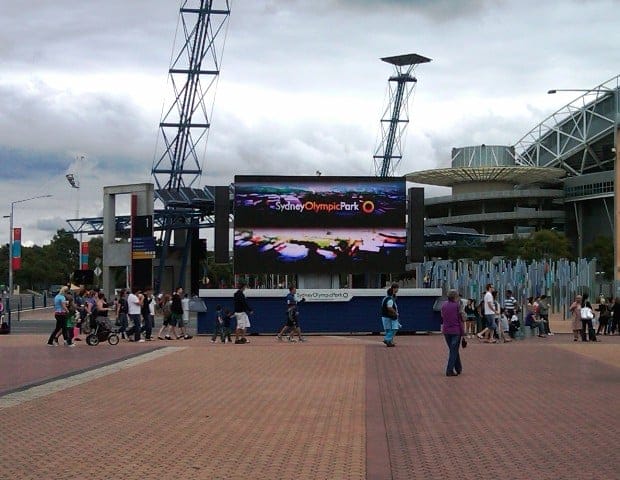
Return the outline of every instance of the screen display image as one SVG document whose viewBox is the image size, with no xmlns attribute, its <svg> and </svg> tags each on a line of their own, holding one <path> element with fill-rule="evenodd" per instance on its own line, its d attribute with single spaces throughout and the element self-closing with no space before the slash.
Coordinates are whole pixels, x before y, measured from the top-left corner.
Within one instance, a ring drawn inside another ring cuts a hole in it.
<svg viewBox="0 0 620 480">
<path fill-rule="evenodd" d="M 237 176 L 235 180 L 235 226 L 310 227 L 357 227 L 404 226 L 406 194 L 404 179 L 368 177 L 256 177 Z"/>
<path fill-rule="evenodd" d="M 406 191 L 404 178 L 352 177 L 247 176 L 236 176 L 234 203 L 234 267 L 236 273 L 326 273 L 403 272 L 406 261 Z"/>
<path fill-rule="evenodd" d="M 234 242 L 235 262 L 236 270 L 247 272 L 281 273 L 348 272 L 353 273 L 395 271 L 401 271 L 405 262 L 406 242 L 406 230 L 386 227 L 371 228 L 289 229 L 266 227 L 264 228 L 236 228 Z"/>
</svg>

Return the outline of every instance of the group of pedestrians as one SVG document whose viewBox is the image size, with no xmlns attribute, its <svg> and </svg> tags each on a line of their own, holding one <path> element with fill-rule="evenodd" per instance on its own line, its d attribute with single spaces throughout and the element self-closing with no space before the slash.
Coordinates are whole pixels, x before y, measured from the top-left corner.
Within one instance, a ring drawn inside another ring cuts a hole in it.
<svg viewBox="0 0 620 480">
<path fill-rule="evenodd" d="M 251 326 L 249 315 L 254 313 L 248 302 L 245 295 L 246 284 L 242 282 L 239 285 L 233 296 L 233 309 L 224 308 L 220 305 L 216 306 L 215 311 L 213 333 L 211 339 L 211 343 L 215 343 L 218 336 L 222 343 L 232 343 L 231 333 L 231 329 L 233 318 L 236 323 L 234 333 L 235 335 L 234 344 L 249 344 L 250 340 L 247 337 L 247 331 Z"/>
<path fill-rule="evenodd" d="M 245 296 L 246 284 L 241 282 L 233 296 L 233 307 L 232 311 L 218 304 L 215 308 L 213 331 L 211 338 L 211 343 L 216 343 L 218 337 L 222 343 L 232 343 L 232 325 L 235 321 L 234 336 L 234 344 L 247 344 L 251 342 L 247 337 L 247 330 L 251 327 L 250 316 L 254 313 Z M 277 341 L 282 341 L 286 338 L 290 342 L 303 342 L 307 341 L 302 333 L 298 306 L 306 300 L 300 297 L 295 286 L 291 285 L 288 293 L 285 297 L 286 311 L 285 323 L 276 335 Z"/>
<path fill-rule="evenodd" d="M 620 296 L 613 299 L 609 299 L 601 298 L 598 308 L 595 310 L 592 305 L 587 294 L 577 295 L 569 308 L 571 316 L 573 336 L 573 341 L 594 342 L 601 341 L 596 335 L 611 335 L 620 334 Z M 594 328 L 595 321 L 598 322 L 598 329 Z M 596 312 L 600 313 L 597 319 Z"/>
<path fill-rule="evenodd" d="M 151 286 L 143 289 L 120 290 L 118 298 L 113 303 L 109 303 L 103 292 L 98 289 L 81 289 L 73 294 L 68 286 L 63 286 L 54 298 L 54 313 L 56 325 L 48 340 L 48 346 L 59 346 L 59 337 L 63 336 L 64 344 L 73 348 L 80 339 L 79 335 L 87 326 L 93 328 L 98 324 L 109 330 L 113 329 L 109 311 L 116 315 L 115 323 L 121 338 L 135 342 L 144 342 L 153 340 L 153 333 L 156 311 L 162 312 L 163 323 L 158 336 L 159 340 L 189 339 L 193 338 L 187 331 L 189 312 L 189 299 L 180 286 L 171 294 L 161 294 L 156 297 Z"/>
</svg>

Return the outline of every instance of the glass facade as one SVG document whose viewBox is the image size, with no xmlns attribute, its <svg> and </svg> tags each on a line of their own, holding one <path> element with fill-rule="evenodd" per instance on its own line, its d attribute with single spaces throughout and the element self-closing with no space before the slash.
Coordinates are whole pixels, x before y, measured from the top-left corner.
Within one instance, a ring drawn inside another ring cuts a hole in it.
<svg viewBox="0 0 620 480">
<path fill-rule="evenodd" d="M 606 194 L 614 194 L 614 183 L 611 177 L 608 181 L 604 181 L 586 184 L 585 185 L 567 186 L 565 188 L 565 198 L 585 197 Z"/>
</svg>

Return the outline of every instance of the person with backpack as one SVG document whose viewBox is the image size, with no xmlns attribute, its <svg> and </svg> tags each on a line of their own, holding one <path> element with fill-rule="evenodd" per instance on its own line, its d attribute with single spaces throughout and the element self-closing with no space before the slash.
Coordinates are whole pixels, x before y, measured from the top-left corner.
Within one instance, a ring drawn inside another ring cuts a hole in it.
<svg viewBox="0 0 620 480">
<path fill-rule="evenodd" d="M 399 322 L 399 314 L 396 302 L 396 297 L 399 287 L 398 283 L 393 283 L 387 291 L 387 295 L 383 298 L 381 306 L 381 317 L 384 331 L 385 331 L 383 342 L 387 347 L 393 347 L 396 345 L 393 340 L 397 332 L 401 326 Z"/>
<path fill-rule="evenodd" d="M 289 341 L 293 341 L 294 334 L 297 333 L 300 341 L 301 342 L 305 341 L 301 334 L 301 329 L 299 323 L 299 319 L 298 304 L 305 302 L 305 298 L 299 298 L 297 295 L 296 286 L 292 285 L 289 288 L 289 292 L 285 298 L 286 304 L 286 321 L 284 325 L 276 336 L 277 340 L 282 341 L 283 336 L 290 328 L 290 333 L 288 337 Z"/>
</svg>

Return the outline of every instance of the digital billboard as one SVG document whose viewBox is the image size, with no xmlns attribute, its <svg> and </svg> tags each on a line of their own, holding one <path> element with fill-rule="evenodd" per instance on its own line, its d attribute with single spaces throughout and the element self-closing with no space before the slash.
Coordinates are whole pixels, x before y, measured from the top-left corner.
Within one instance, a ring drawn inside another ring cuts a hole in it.
<svg viewBox="0 0 620 480">
<path fill-rule="evenodd" d="M 234 204 L 234 270 L 239 273 L 332 273 L 399 272 L 404 270 L 406 245 L 405 207 L 406 195 L 404 178 L 343 177 L 236 176 Z"/>
</svg>

